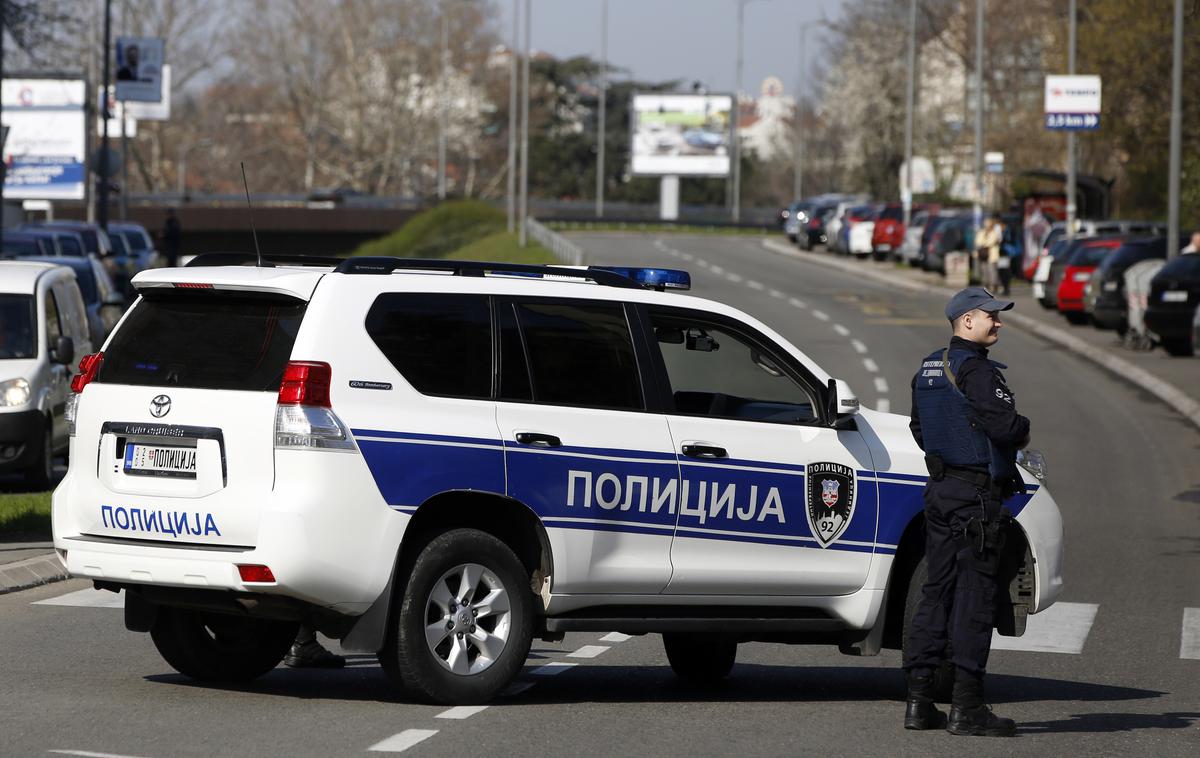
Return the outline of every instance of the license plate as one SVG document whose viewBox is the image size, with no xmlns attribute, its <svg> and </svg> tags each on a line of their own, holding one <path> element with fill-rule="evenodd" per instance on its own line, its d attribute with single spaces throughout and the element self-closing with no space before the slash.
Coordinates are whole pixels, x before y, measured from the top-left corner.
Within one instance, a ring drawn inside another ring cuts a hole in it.
<svg viewBox="0 0 1200 758">
<path fill-rule="evenodd" d="M 129 475 L 196 478 L 196 448 L 137 444 L 131 443 L 126 445 L 123 471 Z"/>
<path fill-rule="evenodd" d="M 891 251 L 892 247 L 890 244 L 881 244 L 877 246 L 877 250 L 881 252 L 887 252 Z"/>
<path fill-rule="evenodd" d="M 1189 293 L 1186 291 L 1166 291 L 1162 293 L 1162 302 L 1187 302 Z"/>
</svg>

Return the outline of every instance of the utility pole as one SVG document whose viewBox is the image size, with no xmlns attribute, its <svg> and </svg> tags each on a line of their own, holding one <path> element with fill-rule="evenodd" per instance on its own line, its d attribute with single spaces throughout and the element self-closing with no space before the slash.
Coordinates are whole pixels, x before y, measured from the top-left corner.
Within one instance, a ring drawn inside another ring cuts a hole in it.
<svg viewBox="0 0 1200 758">
<path fill-rule="evenodd" d="M 448 16 L 447 3 L 443 0 L 439 7 L 441 15 L 441 81 L 439 101 L 439 114 L 437 148 L 437 195 L 440 201 L 446 199 L 446 139 L 449 61 L 448 24 Z"/>
<path fill-rule="evenodd" d="M 1179 214 L 1181 158 L 1181 124 L 1182 118 L 1181 99 L 1182 77 L 1183 27 L 1183 0 L 1174 0 L 1173 56 L 1168 187 L 1168 234 L 1166 243 L 1168 260 L 1180 255 L 1180 223 Z"/>
<path fill-rule="evenodd" d="M 128 217 L 128 197 L 129 193 L 128 178 L 128 144 L 126 106 L 124 100 L 120 104 L 121 119 L 120 130 L 122 163 L 121 168 L 121 187 L 119 199 L 119 207 L 120 219 L 124 222 Z M 125 35 L 129 35 L 128 17 L 129 9 L 128 0 L 122 0 L 121 19 L 121 27 Z M 108 96 L 107 90 L 104 95 Z"/>
<path fill-rule="evenodd" d="M 982 140 L 983 99 L 984 95 L 982 75 L 985 0 L 976 0 L 976 34 L 975 57 L 975 77 L 976 81 L 974 169 L 974 199 L 973 210 L 975 227 L 982 225 L 982 203 L 983 178 L 982 163 L 983 159 Z"/>
<path fill-rule="evenodd" d="M 796 156 L 794 172 L 793 200 L 800 200 L 803 196 L 803 171 L 805 147 L 805 138 L 803 121 L 804 109 L 804 99 L 803 94 L 806 81 L 806 36 L 807 28 L 802 21 L 800 25 L 799 66 L 799 80 L 796 89 L 795 125 L 796 129 Z"/>
<path fill-rule="evenodd" d="M 527 247 L 528 183 L 529 102 L 530 98 L 529 83 L 529 76 L 531 45 L 531 15 L 532 7 L 531 0 L 524 0 L 524 33 L 525 53 L 522 65 L 522 80 L 523 100 L 521 110 L 521 140 L 519 216 L 519 227 L 518 234 L 520 247 Z"/>
<path fill-rule="evenodd" d="M 913 148 L 912 144 L 914 113 L 915 85 L 915 42 L 916 20 L 916 0 L 910 0 L 907 54 L 906 115 L 905 124 L 905 166 L 901 196 L 903 208 L 903 221 L 906 231 L 911 223 L 912 201 L 912 174 Z"/>
<path fill-rule="evenodd" d="M 740 106 L 740 93 L 742 88 L 743 72 L 743 45 L 744 11 L 747 0 L 738 0 L 735 91 L 733 98 L 733 133 L 732 158 L 733 162 L 732 197 L 732 219 L 734 223 L 740 222 L 741 180 Z"/>
<path fill-rule="evenodd" d="M 108 108 L 108 93 L 110 82 L 111 0 L 105 0 L 104 10 L 103 79 L 101 112 L 102 120 L 102 142 L 99 160 L 100 185 L 98 215 L 98 223 L 107 233 L 109 210 L 109 122 L 111 115 Z"/>
<path fill-rule="evenodd" d="M 513 0 L 512 35 L 510 49 L 509 106 L 509 129 L 506 196 L 507 230 L 511 235 L 515 230 L 515 220 L 516 210 L 515 206 L 517 159 L 517 113 L 518 63 L 520 57 L 518 53 L 519 35 L 520 0 Z"/>
<path fill-rule="evenodd" d="M 1076 201 L 1076 137 L 1074 129 L 1067 132 L 1067 174 L 1066 197 L 1066 239 L 1074 240 L 1077 210 Z M 1076 25 L 1077 19 L 1076 0 L 1069 0 L 1069 11 L 1068 74 L 1073 76 L 1076 72 Z"/>
<path fill-rule="evenodd" d="M 598 98 L 599 103 L 598 112 L 598 134 L 596 180 L 596 201 L 595 214 L 598 219 L 603 218 L 604 202 L 606 130 L 607 72 L 608 14 L 608 0 L 601 0 L 601 77 Z"/>
</svg>

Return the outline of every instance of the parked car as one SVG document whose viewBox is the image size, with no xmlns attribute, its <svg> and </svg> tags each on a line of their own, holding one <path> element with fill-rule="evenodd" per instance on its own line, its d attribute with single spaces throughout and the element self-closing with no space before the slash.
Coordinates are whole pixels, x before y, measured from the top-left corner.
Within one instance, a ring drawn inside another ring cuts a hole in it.
<svg viewBox="0 0 1200 758">
<path fill-rule="evenodd" d="M 1151 281 L 1145 320 L 1146 326 L 1169 354 L 1177 356 L 1194 355 L 1193 329 L 1194 315 L 1200 304 L 1200 252 L 1178 256 L 1168 261 Z"/>
<path fill-rule="evenodd" d="M 132 259 L 131 270 L 135 273 L 160 265 L 159 256 L 150 235 L 144 226 L 134 222 L 123 221 L 109 223 L 109 234 L 119 233 L 125 240 L 129 255 Z"/>
<path fill-rule="evenodd" d="M 51 220 L 30 223 L 23 225 L 23 228 L 41 229 L 55 229 L 71 231 L 77 233 L 83 241 L 86 252 L 96 255 L 103 258 L 112 254 L 112 245 L 106 232 L 96 224 L 81 221 L 63 220 Z"/>
<path fill-rule="evenodd" d="M 1127 239 L 1120 237 L 1095 237 L 1081 240 L 1068 255 L 1063 258 L 1061 267 L 1056 264 L 1052 269 L 1049 287 L 1055 291 L 1056 308 L 1071 324 L 1083 324 L 1087 322 L 1087 315 L 1084 305 L 1084 289 L 1092 277 L 1095 270 L 1108 256 L 1116 251 Z"/>
<path fill-rule="evenodd" d="M 975 231 L 973 215 L 968 212 L 955 212 L 935 228 L 924 250 L 922 265 L 925 270 L 945 273 L 945 256 L 952 252 L 970 253 L 974 248 L 974 239 Z"/>
<path fill-rule="evenodd" d="M 836 210 L 836 205 L 817 205 L 809 212 L 807 221 L 803 225 L 803 233 L 799 234 L 797 243 L 803 250 L 811 250 L 817 245 L 828 245 L 828 238 L 826 232 L 827 225 Z"/>
<path fill-rule="evenodd" d="M 875 205 L 864 205 L 852 208 L 847 212 L 846 237 L 846 253 L 862 258 L 870 256 L 872 252 L 871 242 L 875 223 L 880 208 Z"/>
<path fill-rule="evenodd" d="M 1166 236 L 1134 238 L 1127 240 L 1112 254 L 1106 257 L 1093 274 L 1085 289 L 1085 309 L 1089 314 L 1094 325 L 1103 329 L 1115 329 L 1123 336 L 1127 329 L 1127 304 L 1125 286 L 1125 273 L 1131 266 L 1145 260 L 1166 258 Z"/>
<path fill-rule="evenodd" d="M 911 265 L 919 265 L 921 246 L 921 240 L 928 220 L 936 216 L 936 212 L 925 210 L 913 210 L 909 225 L 905 228 L 904 239 L 897 253 L 898 257 L 903 261 Z"/>
<path fill-rule="evenodd" d="M 1075 238 L 1090 236 L 1121 234 L 1165 234 L 1167 229 L 1160 223 L 1137 220 L 1104 220 L 1082 219 L 1076 221 L 1076 229 Z M 1040 255 L 1027 266 L 1024 273 L 1033 282 L 1042 270 L 1041 258 L 1047 255 L 1055 242 L 1066 237 L 1066 223 L 1060 221 L 1053 224 L 1043 243 Z M 1034 297 L 1041 297 L 1036 291 Z"/>
<path fill-rule="evenodd" d="M 833 215 L 826 225 L 827 244 L 834 253 L 844 254 L 848 252 L 848 227 L 849 215 L 852 209 L 861 205 L 866 202 L 866 198 L 856 197 L 839 201 Z"/>
<path fill-rule="evenodd" d="M 874 259 L 880 261 L 895 256 L 904 241 L 905 233 L 903 204 L 897 203 L 889 203 L 880 208 L 873 227 L 871 243 L 871 254 Z"/>
<path fill-rule="evenodd" d="M 800 217 L 808 203 L 801 201 L 795 201 L 781 210 L 781 224 L 784 232 L 790 241 L 796 242 L 799 233 Z"/>
<path fill-rule="evenodd" d="M 30 262 L 44 262 L 69 268 L 74 271 L 87 314 L 88 332 L 92 345 L 101 345 L 123 315 L 127 304 L 126 298 L 115 286 L 103 264 L 94 255 L 81 257 L 65 256 L 55 256 L 40 258 L 33 257 L 18 259 Z"/>
<path fill-rule="evenodd" d="M 24 231 L 11 231 L 5 230 L 0 241 L 0 255 L 16 257 L 21 256 L 45 256 L 52 255 L 56 252 L 53 245 L 53 241 L 45 235 L 34 232 Z"/>
<path fill-rule="evenodd" d="M 22 474 L 26 487 L 40 491 L 51 487 L 54 456 L 67 451 L 69 440 L 66 411 L 70 390 L 71 369 L 92 350 L 85 308 L 73 270 L 41 262 L 0 261 L 0 472 Z"/>
</svg>

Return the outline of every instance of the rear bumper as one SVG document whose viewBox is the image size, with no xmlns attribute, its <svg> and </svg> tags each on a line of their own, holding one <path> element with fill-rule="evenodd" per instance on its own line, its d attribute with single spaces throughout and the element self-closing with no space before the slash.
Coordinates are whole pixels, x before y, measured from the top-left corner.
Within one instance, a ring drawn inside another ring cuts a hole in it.
<svg viewBox="0 0 1200 758">
<path fill-rule="evenodd" d="M 1163 339 L 1179 339 L 1189 337 L 1192 331 L 1193 317 L 1192 312 L 1181 309 L 1175 309 L 1167 310 L 1151 308 L 1146 311 L 1144 318 L 1147 329 Z"/>
<path fill-rule="evenodd" d="M 0 472 L 23 470 L 33 465 L 40 451 L 45 427 L 44 418 L 39 410 L 0 413 Z"/>
</svg>

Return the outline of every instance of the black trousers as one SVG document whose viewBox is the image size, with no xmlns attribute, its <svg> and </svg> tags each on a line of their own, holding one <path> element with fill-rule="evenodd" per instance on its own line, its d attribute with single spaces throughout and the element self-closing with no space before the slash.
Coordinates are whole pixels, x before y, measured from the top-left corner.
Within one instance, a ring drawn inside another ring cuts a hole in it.
<svg viewBox="0 0 1200 758">
<path fill-rule="evenodd" d="M 984 675 L 989 654 L 994 619 L 997 584 L 998 555 L 994 551 L 982 552 L 965 535 L 969 520 L 984 516 L 986 507 L 988 517 L 997 518 L 1001 507 L 998 494 L 961 480 L 948 477 L 940 481 L 929 481 L 924 492 L 926 524 L 926 557 L 928 574 L 904 649 L 904 668 L 915 675 L 929 674 L 944 660 L 950 660 L 959 668 L 976 677 Z"/>
</svg>

